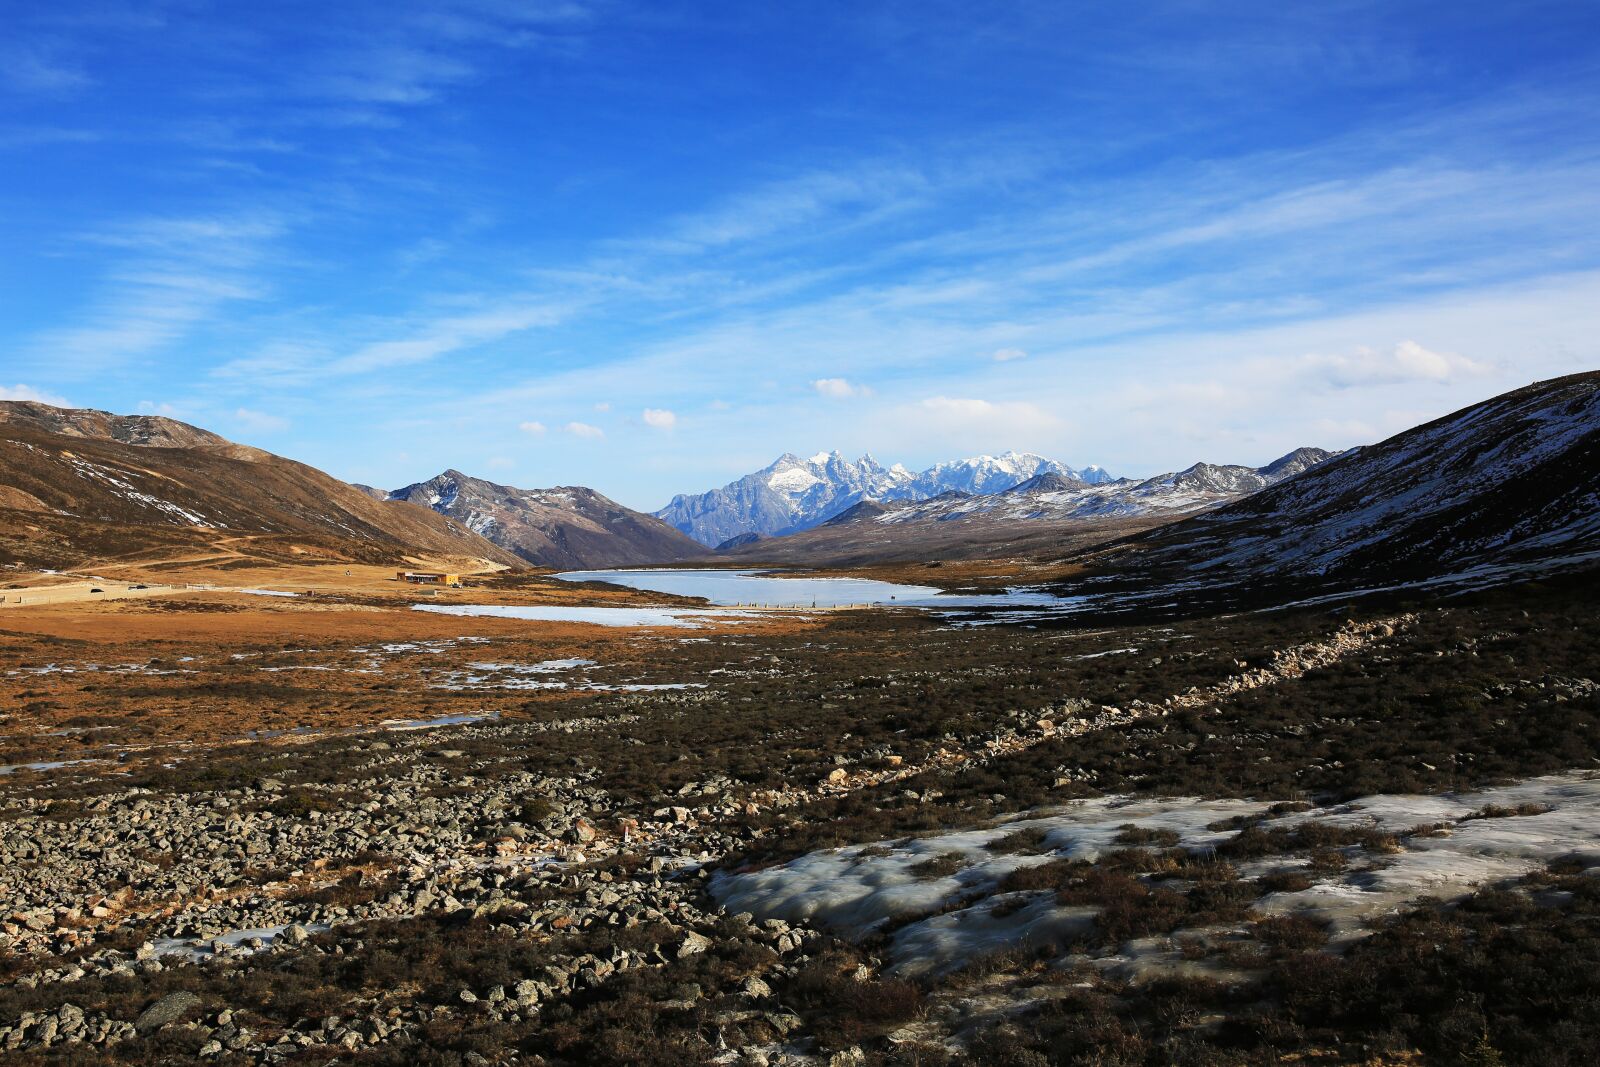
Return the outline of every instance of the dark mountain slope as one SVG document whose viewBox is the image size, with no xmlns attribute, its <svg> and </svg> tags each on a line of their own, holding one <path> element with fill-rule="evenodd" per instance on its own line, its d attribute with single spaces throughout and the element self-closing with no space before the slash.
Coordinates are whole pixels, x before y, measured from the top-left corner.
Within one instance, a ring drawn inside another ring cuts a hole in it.
<svg viewBox="0 0 1600 1067">
<path fill-rule="evenodd" d="M 1382 587 L 1492 569 L 1525 571 L 1580 561 L 1600 552 L 1600 371 L 1538 383 L 1472 406 L 1369 447 L 1345 453 L 1252 496 L 1080 557 L 1097 572 L 1096 588 L 1154 586 L 1179 580 L 1189 587 L 1242 596 Z"/>
</svg>

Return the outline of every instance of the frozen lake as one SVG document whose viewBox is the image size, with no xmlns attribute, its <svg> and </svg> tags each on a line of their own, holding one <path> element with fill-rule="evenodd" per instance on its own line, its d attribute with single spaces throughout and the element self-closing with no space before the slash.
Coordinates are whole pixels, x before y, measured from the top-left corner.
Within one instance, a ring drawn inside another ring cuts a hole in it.
<svg viewBox="0 0 1600 1067">
<path fill-rule="evenodd" d="M 715 606 L 735 607 L 826 608 L 867 605 L 930 608 L 1060 606 L 1064 601 L 1050 594 L 1026 590 L 1012 590 L 991 595 L 952 595 L 933 587 L 851 578 L 785 577 L 770 573 L 751 571 L 663 569 L 628 569 L 561 572 L 556 577 L 570 582 L 595 581 L 637 589 L 705 599 Z"/>
<path fill-rule="evenodd" d="M 698 621 L 713 617 L 725 620 L 741 613 L 691 608 L 647 608 L 550 605 L 457 605 L 417 604 L 411 610 L 449 615 L 510 618 L 546 622 L 571 622 L 618 627 L 695 627 Z"/>
<path fill-rule="evenodd" d="M 451 615 L 500 617 L 549 622 L 573 622 L 622 627 L 693 627 L 714 619 L 725 622 L 756 616 L 749 609 L 819 609 L 869 606 L 900 607 L 952 612 L 1003 609 L 1000 614 L 985 616 L 983 622 L 1020 622 L 1058 612 L 1075 610 L 1081 598 L 1064 598 L 1036 590 L 1016 589 L 985 595 L 943 593 L 934 587 L 851 578 L 783 577 L 768 572 L 672 569 L 629 569 L 562 572 L 554 577 L 571 582 L 601 582 L 641 590 L 705 599 L 712 607 L 614 607 L 571 605 L 519 605 L 417 604 L 412 610 Z"/>
<path fill-rule="evenodd" d="M 712 605 L 733 607 L 750 606 L 820 608 L 873 604 L 910 603 L 940 595 L 938 588 L 851 578 L 790 578 L 750 571 L 708 570 L 625 569 L 564 572 L 555 576 L 570 582 L 595 581 L 649 591 L 707 599 Z"/>
</svg>

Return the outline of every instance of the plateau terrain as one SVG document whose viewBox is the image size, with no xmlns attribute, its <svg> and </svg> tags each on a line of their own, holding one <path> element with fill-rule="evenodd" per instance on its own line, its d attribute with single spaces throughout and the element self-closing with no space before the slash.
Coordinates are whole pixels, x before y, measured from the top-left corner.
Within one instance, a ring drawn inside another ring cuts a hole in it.
<svg viewBox="0 0 1600 1067">
<path fill-rule="evenodd" d="M 1198 466 L 1150 480 L 1096 478 L 1011 457 L 1006 476 L 913 496 L 864 495 L 802 530 L 794 511 L 734 550 L 705 546 L 732 526 L 677 528 L 585 489 L 517 490 L 452 471 L 394 492 L 361 488 L 173 420 L 8 403 L 0 416 L 0 1056 L 15 1064 L 1251 1064 L 1581 1063 L 1600 1040 L 1600 406 L 1600 373 L 1534 384 L 1339 455 L 1305 448 L 1263 468 Z M 826 457 L 784 468 L 820 479 L 844 462 Z"/>
<path fill-rule="evenodd" d="M 52 0 L 3 4 L 0 61 L 0 1067 L 1600 1067 L 1600 2 L 715 3 L 519 0 Z"/>
</svg>

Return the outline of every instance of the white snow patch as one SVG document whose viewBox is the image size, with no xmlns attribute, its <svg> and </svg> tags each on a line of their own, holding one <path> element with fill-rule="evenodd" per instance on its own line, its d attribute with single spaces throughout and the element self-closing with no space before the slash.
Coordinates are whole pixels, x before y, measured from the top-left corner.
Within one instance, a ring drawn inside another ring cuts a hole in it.
<svg viewBox="0 0 1600 1067">
<path fill-rule="evenodd" d="M 789 493 L 801 493 L 812 486 L 820 483 L 821 479 L 803 468 L 795 467 L 776 473 L 769 478 L 767 483 L 769 487 L 777 491 Z"/>
<path fill-rule="evenodd" d="M 1025 815 L 992 827 L 905 841 L 814 852 L 776 868 L 716 876 L 711 890 L 727 911 L 819 923 L 857 938 L 890 922 L 912 920 L 894 933 L 891 954 L 898 973 L 917 974 L 956 968 L 977 952 L 1063 941 L 1093 919 L 1091 910 L 1057 907 L 1051 893 L 1032 899 L 993 892 L 1011 870 L 1062 858 L 1091 860 L 1124 847 L 1114 841 L 1124 824 L 1175 831 L 1183 849 L 1202 854 L 1238 832 L 1205 828 L 1232 815 L 1264 815 L 1269 804 L 1252 801 L 1109 797 L 1083 801 L 1055 811 Z M 1400 835 L 1400 853 L 1369 855 L 1352 848 L 1365 862 L 1323 877 L 1306 890 L 1265 895 L 1253 907 L 1261 915 L 1304 913 L 1329 924 L 1335 942 L 1364 936 L 1373 920 L 1426 896 L 1447 899 L 1539 870 L 1557 858 L 1572 857 L 1600 873 L 1600 775 L 1575 771 L 1464 794 L 1372 796 L 1336 806 L 1266 818 L 1265 826 L 1289 828 L 1310 821 Z M 1013 855 L 988 851 L 987 844 L 1023 828 L 1045 831 L 1040 855 Z M 952 853 L 968 865 L 950 875 L 926 878 L 911 869 L 926 859 Z M 1525 805 L 1549 807 L 1545 814 L 1472 818 L 1489 805 L 1512 809 Z M 1252 865 L 1268 869 L 1294 865 L 1296 857 L 1276 856 Z M 1444 823 L 1440 835 L 1405 836 L 1407 830 Z M 992 914 L 996 903 L 1019 905 L 1002 915 Z M 1139 970 L 1136 951 L 1124 964 Z"/>
<path fill-rule="evenodd" d="M 156 956 L 182 956 L 192 961 L 198 961 L 215 954 L 220 946 L 224 952 L 232 952 L 243 946 L 250 952 L 263 951 L 273 946 L 276 941 L 293 923 L 279 926 L 233 930 L 210 939 L 164 938 L 156 940 L 152 946 Z M 327 924 L 308 924 L 303 927 L 308 933 L 320 933 L 331 929 Z"/>
</svg>

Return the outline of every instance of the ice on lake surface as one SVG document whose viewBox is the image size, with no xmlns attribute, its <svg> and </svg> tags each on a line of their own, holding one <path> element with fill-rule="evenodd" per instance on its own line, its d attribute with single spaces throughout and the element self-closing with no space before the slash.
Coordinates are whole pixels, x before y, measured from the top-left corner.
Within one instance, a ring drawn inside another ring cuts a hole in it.
<svg viewBox="0 0 1600 1067">
<path fill-rule="evenodd" d="M 696 619 L 723 619 L 739 616 L 738 612 L 687 609 L 545 605 L 445 605 L 413 604 L 413 610 L 460 616 L 498 617 L 550 622 L 573 622 L 616 627 L 690 627 L 697 625 Z"/>
<path fill-rule="evenodd" d="M 820 609 L 859 606 L 903 607 L 956 612 L 1004 607 L 1027 615 L 1027 610 L 1072 610 L 1080 598 L 1065 598 L 1033 589 L 1011 589 L 991 595 L 948 594 L 934 587 L 852 578 L 790 578 L 752 571 L 664 569 L 565 571 L 554 576 L 569 582 L 601 582 L 639 590 L 708 600 L 713 608 L 568 606 L 564 605 L 468 605 L 414 604 L 414 610 L 462 616 L 487 616 L 550 622 L 572 622 L 621 627 L 695 627 L 701 620 L 746 618 L 749 612 L 723 609 L 760 608 Z"/>
<path fill-rule="evenodd" d="M 623 569 L 562 572 L 554 577 L 571 582 L 602 582 L 636 589 L 704 599 L 717 606 L 748 607 L 828 608 L 867 605 L 930 608 L 1019 607 L 1057 607 L 1066 603 L 1062 598 L 1037 590 L 1015 589 L 988 595 L 948 594 L 935 587 L 853 578 L 827 577 L 785 577 L 758 571 L 667 569 Z"/>
<path fill-rule="evenodd" d="M 380 724 L 383 728 L 394 730 L 419 730 L 445 726 L 497 720 L 500 712 L 485 712 L 483 713 L 466 713 L 442 716 L 429 719 L 399 720 L 383 720 Z"/>
<path fill-rule="evenodd" d="M 41 771 L 49 771 L 96 761 L 85 759 L 72 759 L 70 760 L 46 761 L 6 765 L 0 765 L 0 776 L 10 775 L 20 770 Z"/>
</svg>

